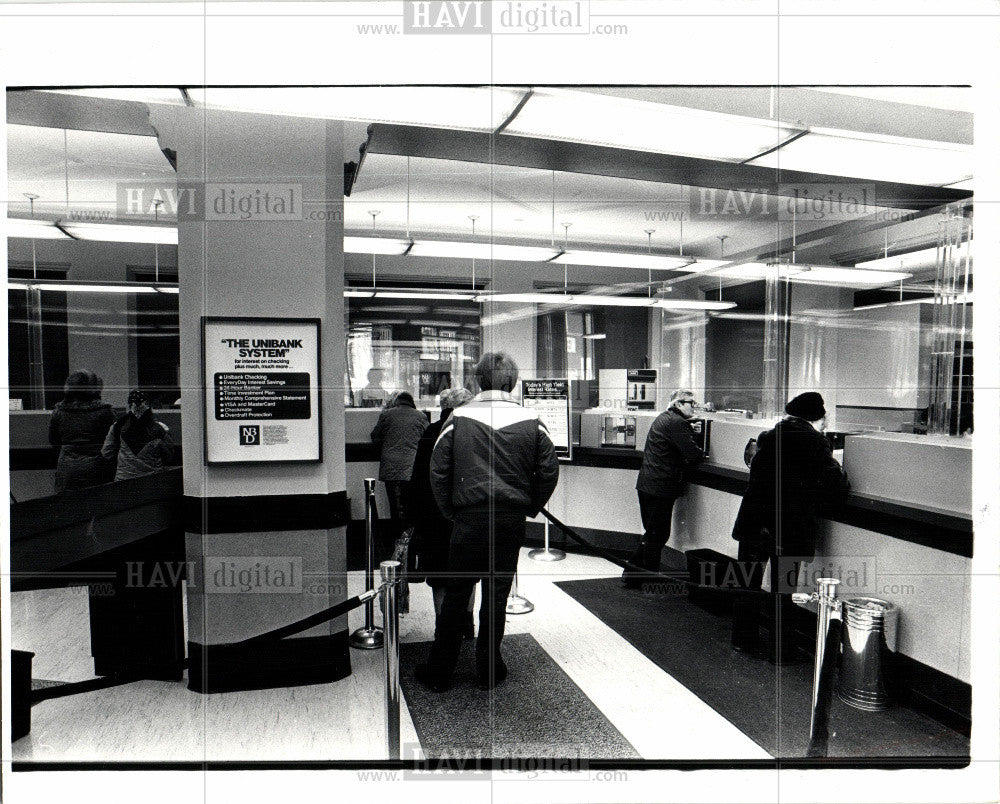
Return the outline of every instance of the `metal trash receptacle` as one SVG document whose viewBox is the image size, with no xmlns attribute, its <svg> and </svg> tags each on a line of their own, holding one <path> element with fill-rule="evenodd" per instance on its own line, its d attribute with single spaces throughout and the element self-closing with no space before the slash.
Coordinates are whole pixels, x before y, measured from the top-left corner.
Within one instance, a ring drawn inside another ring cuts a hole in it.
<svg viewBox="0 0 1000 804">
<path fill-rule="evenodd" d="M 838 691 L 838 697 L 847 704 L 866 711 L 880 711 L 889 708 L 892 702 L 891 688 L 898 629 L 898 608 L 892 603 L 874 598 L 861 597 L 842 600 L 842 647 Z"/>
</svg>

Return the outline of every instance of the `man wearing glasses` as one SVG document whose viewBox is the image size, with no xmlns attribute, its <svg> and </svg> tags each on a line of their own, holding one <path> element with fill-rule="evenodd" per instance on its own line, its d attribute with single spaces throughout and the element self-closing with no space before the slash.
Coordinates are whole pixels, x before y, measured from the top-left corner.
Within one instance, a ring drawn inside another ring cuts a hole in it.
<svg viewBox="0 0 1000 804">
<path fill-rule="evenodd" d="M 696 431 L 688 420 L 694 416 L 695 399 L 692 390 L 680 389 L 672 394 L 670 407 L 655 419 L 650 429 L 644 449 L 643 459 L 636 486 L 644 532 L 640 546 L 629 559 L 630 563 L 649 572 L 659 572 L 662 548 L 670 537 L 672 513 L 675 500 L 684 493 L 686 472 L 699 464 L 705 456 L 696 439 Z M 642 573 L 635 569 L 626 569 L 622 576 L 626 588 L 640 588 L 643 578 Z"/>
</svg>

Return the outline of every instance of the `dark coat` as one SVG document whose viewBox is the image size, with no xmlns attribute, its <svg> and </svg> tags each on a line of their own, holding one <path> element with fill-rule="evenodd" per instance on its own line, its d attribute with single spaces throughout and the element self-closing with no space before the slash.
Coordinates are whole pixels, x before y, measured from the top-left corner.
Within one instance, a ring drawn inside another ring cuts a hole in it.
<svg viewBox="0 0 1000 804">
<path fill-rule="evenodd" d="M 376 424 L 370 435 L 372 441 L 381 446 L 379 473 L 379 479 L 385 481 L 410 481 L 418 443 L 428 424 L 427 415 L 410 405 L 401 403 L 393 407 L 382 411 Z"/>
<path fill-rule="evenodd" d="M 108 466 L 100 455 L 102 445 L 109 428 L 115 423 L 115 417 L 109 404 L 98 401 L 74 402 L 64 402 L 57 403 L 50 420 L 48 437 L 51 444 L 60 448 L 54 481 L 56 493 L 69 489 L 84 488 L 100 484 L 109 479 Z"/>
<path fill-rule="evenodd" d="M 154 419 L 152 410 L 147 410 L 138 419 L 128 412 L 118 418 L 109 430 L 101 451 L 106 460 L 116 460 L 115 481 L 121 481 L 161 471 L 176 460 L 176 452 L 166 426 Z"/>
<path fill-rule="evenodd" d="M 547 430 L 534 411 L 520 406 L 509 394 L 499 391 L 485 391 L 457 409 L 446 422 L 432 454 L 430 477 L 434 497 L 443 514 L 448 518 L 485 516 L 515 519 L 535 516 L 549 499 L 558 482 L 559 464 Z"/>
<path fill-rule="evenodd" d="M 704 454 L 695 439 L 695 431 L 687 420 L 673 408 L 669 408 L 655 419 L 650 428 L 644 449 L 642 463 L 635 488 L 649 495 L 678 497 L 683 491 L 685 482 L 685 472 L 697 466 L 704 459 Z"/>
<path fill-rule="evenodd" d="M 411 548 L 416 554 L 417 574 L 426 576 L 430 586 L 443 586 L 446 580 L 443 574 L 446 569 L 452 524 L 441 513 L 434 498 L 430 480 L 430 464 L 434 446 L 446 421 L 452 413 L 452 409 L 445 409 L 438 420 L 430 424 L 423 433 L 418 443 L 411 480 L 407 492 L 408 500 L 406 510 L 412 514 L 415 532 Z"/>
<path fill-rule="evenodd" d="M 758 450 L 751 463 L 749 481 L 733 529 L 732 538 L 773 555 L 798 556 L 808 559 L 814 558 L 817 529 L 817 513 L 822 506 L 839 501 L 850 487 L 841 466 L 833 457 L 830 442 L 808 422 L 793 416 L 778 423 L 773 429 L 761 434 L 758 439 Z"/>
</svg>

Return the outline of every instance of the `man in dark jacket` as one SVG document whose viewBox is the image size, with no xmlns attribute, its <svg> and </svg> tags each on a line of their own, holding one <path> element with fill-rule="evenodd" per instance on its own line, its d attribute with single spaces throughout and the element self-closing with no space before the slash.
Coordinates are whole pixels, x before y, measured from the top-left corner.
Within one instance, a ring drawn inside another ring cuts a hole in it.
<svg viewBox="0 0 1000 804">
<path fill-rule="evenodd" d="M 645 531 L 640 546 L 628 561 L 650 572 L 659 572 L 662 549 L 670 537 L 673 507 L 677 498 L 683 494 L 685 486 L 685 473 L 703 460 L 704 453 L 695 439 L 696 432 L 688 420 L 693 417 L 695 403 L 694 394 L 689 390 L 681 389 L 672 394 L 670 407 L 655 419 L 648 434 L 636 487 L 639 499 L 641 519 Z M 641 583 L 642 577 L 638 571 L 625 569 L 622 576 L 625 586 L 636 589 Z"/>
<path fill-rule="evenodd" d="M 525 517 L 536 515 L 550 497 L 558 481 L 558 460 L 546 429 L 533 411 L 522 407 L 509 395 L 517 380 L 517 365 L 505 353 L 488 353 L 480 360 L 475 373 L 482 392 L 466 405 L 456 409 L 442 430 L 431 458 L 431 487 L 442 514 L 454 523 L 449 558 L 449 578 L 429 662 L 416 668 L 416 679 L 437 693 L 449 689 L 461 643 L 465 608 L 477 582 L 482 581 L 479 633 L 476 646 L 476 667 L 480 689 L 491 689 L 506 678 L 508 671 L 499 651 L 505 628 L 505 609 L 525 532 Z"/>
<path fill-rule="evenodd" d="M 787 416 L 772 429 L 758 436 L 758 449 L 751 462 L 749 481 L 731 534 L 739 543 L 738 558 L 748 593 L 734 596 L 732 642 L 735 649 L 746 652 L 759 653 L 778 663 L 797 658 L 791 648 L 792 607 L 790 594 L 794 589 L 800 563 L 814 558 L 817 532 L 816 512 L 823 504 L 835 501 L 850 488 L 841 466 L 833 457 L 831 444 L 823 434 L 826 414 L 823 397 L 817 392 L 806 392 L 792 399 L 785 407 Z M 751 593 L 761 589 L 765 564 L 769 567 L 770 595 Z M 766 614 L 767 640 L 762 642 L 759 631 L 762 611 Z"/>
<path fill-rule="evenodd" d="M 439 617 L 444 597 L 447 580 L 448 555 L 453 523 L 442 515 L 434 498 L 430 478 L 430 466 L 433 450 L 441 431 L 454 410 L 472 400 L 473 394 L 464 388 L 444 390 L 440 395 L 441 414 L 439 419 L 429 425 L 422 435 L 418 444 L 411 481 L 408 489 L 409 495 L 407 506 L 415 526 L 415 536 L 411 545 L 411 555 L 415 554 L 417 574 L 426 578 L 426 582 L 433 590 L 435 616 Z M 474 636 L 473 601 L 470 595 L 462 636 L 470 638 Z"/>
<path fill-rule="evenodd" d="M 390 510 L 390 538 L 380 546 L 380 554 L 385 556 L 391 553 L 393 544 L 409 521 L 409 516 L 405 508 L 405 488 L 411 479 L 418 443 L 429 422 L 427 416 L 416 408 L 412 395 L 404 391 L 396 394 L 393 400 L 381 413 L 370 435 L 371 440 L 380 446 L 379 478 L 385 484 Z"/>
</svg>

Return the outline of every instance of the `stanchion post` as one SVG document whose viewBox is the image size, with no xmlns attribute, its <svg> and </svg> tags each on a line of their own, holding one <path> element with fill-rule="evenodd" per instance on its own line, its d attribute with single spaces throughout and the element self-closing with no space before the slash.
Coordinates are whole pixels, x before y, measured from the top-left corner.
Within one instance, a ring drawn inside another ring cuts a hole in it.
<svg viewBox="0 0 1000 804">
<path fill-rule="evenodd" d="M 508 598 L 506 608 L 506 613 L 512 615 L 524 614 L 529 613 L 535 609 L 534 604 L 518 594 L 517 575 L 515 571 L 511 591 Z"/>
<path fill-rule="evenodd" d="M 367 555 L 366 560 L 366 583 L 365 592 L 375 589 L 374 576 L 375 552 L 374 529 L 374 500 L 376 480 L 372 478 L 364 478 L 365 498 L 365 523 Z M 383 630 L 374 625 L 374 600 L 368 600 L 365 604 L 365 625 L 351 634 L 350 641 L 351 646 L 359 649 L 372 650 L 381 648 L 383 644 Z"/>
<path fill-rule="evenodd" d="M 822 735 L 817 734 L 818 729 L 825 726 L 825 712 L 820 711 L 825 705 L 821 695 L 821 684 L 831 620 L 841 620 L 840 602 L 837 598 L 837 587 L 841 581 L 834 578 L 817 578 L 818 591 L 812 594 L 796 593 L 792 595 L 792 600 L 802 606 L 814 602 L 818 604 L 814 671 L 810 725 L 810 740 L 813 741 Z"/>
<path fill-rule="evenodd" d="M 528 554 L 529 558 L 537 561 L 550 562 L 562 560 L 566 558 L 566 553 L 562 550 L 550 547 L 549 538 L 549 521 L 546 517 L 544 520 L 544 548 L 531 550 Z"/>
<path fill-rule="evenodd" d="M 401 565 L 399 561 L 383 561 L 380 565 L 383 588 L 382 603 L 383 621 L 385 629 L 384 654 L 386 697 L 386 724 L 388 755 L 389 760 L 400 760 L 400 706 L 398 602 L 397 590 L 399 569 Z"/>
</svg>

